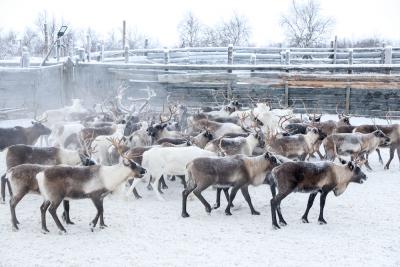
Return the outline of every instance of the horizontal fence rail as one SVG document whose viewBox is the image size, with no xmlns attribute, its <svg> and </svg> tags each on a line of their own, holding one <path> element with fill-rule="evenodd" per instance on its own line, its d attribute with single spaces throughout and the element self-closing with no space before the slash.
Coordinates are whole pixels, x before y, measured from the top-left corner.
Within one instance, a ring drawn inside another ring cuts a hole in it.
<svg viewBox="0 0 400 267">
<path fill-rule="evenodd" d="M 301 48 L 251 47 L 231 47 L 198 47 L 182 48 L 160 49 L 142 49 L 106 51 L 101 50 L 90 53 L 90 60 L 93 60 L 105 62 L 109 61 L 134 62 L 141 62 L 149 64 L 169 63 L 178 64 L 279 64 L 393 64 L 400 64 L 400 47 L 394 47 L 388 46 L 384 47 L 362 48 Z"/>
</svg>

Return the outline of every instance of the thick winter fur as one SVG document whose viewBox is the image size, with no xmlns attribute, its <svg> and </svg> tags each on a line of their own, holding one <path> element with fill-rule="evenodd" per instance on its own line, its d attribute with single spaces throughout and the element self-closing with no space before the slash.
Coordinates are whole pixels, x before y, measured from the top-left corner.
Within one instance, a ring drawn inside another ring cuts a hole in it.
<svg viewBox="0 0 400 267">
<path fill-rule="evenodd" d="M 32 126 L 26 127 L 16 126 L 12 128 L 0 128 L 0 152 L 7 147 L 12 145 L 19 144 L 33 145 L 37 141 L 40 136 L 45 135 L 49 135 L 51 132 L 51 130 L 42 124 L 38 122 L 32 122 Z"/>
<path fill-rule="evenodd" d="M 326 152 L 326 158 L 333 161 L 338 155 L 345 156 L 350 155 L 354 159 L 365 154 L 369 154 L 380 146 L 388 146 L 390 143 L 390 138 L 381 131 L 376 129 L 374 132 L 366 134 L 360 133 L 341 133 L 333 134 L 327 137 L 323 142 L 324 148 Z"/>
<path fill-rule="evenodd" d="M 242 127 L 232 123 L 220 123 L 203 119 L 199 119 L 201 120 L 194 121 L 192 125 L 188 125 L 192 127 L 192 131 L 202 131 L 203 129 L 207 129 L 213 136 L 215 139 L 221 137 L 226 134 L 231 133 L 236 133 L 241 134 L 246 132 Z"/>
<path fill-rule="evenodd" d="M 256 157 L 248 157 L 244 155 L 229 156 L 223 158 L 203 157 L 195 159 L 186 165 L 187 172 L 188 186 L 182 193 L 182 217 L 189 217 L 186 208 L 186 204 L 188 195 L 193 192 L 206 208 L 206 212 L 211 213 L 211 206 L 200 193 L 211 185 L 226 187 L 233 187 L 229 198 L 229 202 L 225 211 L 226 215 L 231 215 L 230 209 L 236 194 L 240 188 L 251 210 L 252 214 L 258 215 L 259 213 L 253 207 L 248 191 L 248 185 L 256 186 L 264 183 L 267 172 L 271 171 L 273 167 L 278 166 L 278 160 L 268 152 L 263 155 Z"/>
<path fill-rule="evenodd" d="M 75 199 L 90 198 L 93 202 L 97 210 L 97 214 L 92 222 L 92 226 L 95 227 L 100 217 L 100 227 L 105 227 L 103 216 L 103 198 L 107 193 L 115 190 L 118 186 L 129 178 L 134 177 L 140 178 L 146 172 L 144 168 L 132 161 L 125 162 L 111 166 L 70 167 L 64 166 L 56 166 L 48 168 L 36 175 L 40 191 L 45 200 L 45 205 L 41 208 L 42 216 L 42 227 L 43 231 L 48 232 L 44 215 L 48 207 L 50 213 L 61 232 L 67 232 L 59 220 L 56 211 L 62 200 L 66 198 Z"/>
<path fill-rule="evenodd" d="M 111 135 L 115 133 L 117 129 L 117 126 L 115 125 L 111 126 L 97 127 L 85 128 L 84 128 L 79 132 L 81 140 L 86 141 L 91 141 L 95 139 L 96 137 L 101 136 L 106 136 Z"/>
<path fill-rule="evenodd" d="M 390 151 L 390 157 L 388 161 L 385 166 L 385 169 L 389 169 L 389 166 L 394 157 L 394 153 L 397 149 L 397 153 L 400 163 L 400 124 L 394 124 L 390 125 L 361 125 L 356 127 L 353 131 L 355 132 L 366 133 L 370 133 L 378 129 L 380 130 L 390 138 L 391 142 L 390 147 L 389 145 Z M 383 162 L 380 156 L 379 150 L 377 150 L 381 162 Z"/>
<path fill-rule="evenodd" d="M 272 226 L 276 229 L 280 228 L 276 219 L 276 213 L 278 214 L 280 225 L 287 225 L 282 216 L 280 205 L 281 201 L 292 192 L 298 192 L 311 193 L 306 212 L 303 216 L 303 221 L 308 222 L 307 216 L 317 192 L 321 192 L 321 206 L 319 218 L 320 223 L 326 223 L 323 217 L 323 211 L 327 194 L 332 190 L 337 197 L 344 192 L 350 182 L 363 183 L 367 178 L 358 166 L 351 162 L 347 164 L 337 164 L 325 161 L 316 163 L 302 162 L 286 162 L 272 170 L 272 178 L 278 190 L 277 195 L 271 199 Z"/>
<path fill-rule="evenodd" d="M 156 147 L 149 150 L 143 153 L 142 165 L 147 171 L 147 178 L 152 177 L 152 187 L 157 188 L 158 183 L 162 175 L 185 175 L 187 163 L 196 158 L 200 157 L 211 156 L 215 156 L 215 153 L 201 149 L 195 146 L 190 146 L 188 147 Z M 158 199 L 163 200 L 162 196 L 158 190 L 154 190 Z M 138 180 L 132 183 L 131 190 L 135 187 L 138 182 Z"/>
<path fill-rule="evenodd" d="M 48 165 L 59 165 L 57 164 L 76 165 L 81 164 L 85 165 L 89 159 L 84 155 L 74 150 L 69 150 L 60 148 L 52 147 L 36 147 L 25 145 L 14 145 L 9 147 L 6 151 L 6 160 L 7 170 L 15 166 L 20 165 L 26 163 Z M 1 185 L 2 201 L 5 202 L 5 185 L 7 181 L 3 175 Z"/>
<path fill-rule="evenodd" d="M 264 139 L 265 138 L 261 131 L 259 132 L 250 134 L 246 137 L 225 138 L 225 137 L 221 138 L 211 141 L 206 145 L 204 149 L 222 155 L 228 155 L 243 154 L 251 157 L 256 146 L 264 147 L 265 144 Z"/>
<path fill-rule="evenodd" d="M 320 133 L 318 129 L 314 127 L 307 127 L 307 134 L 298 134 L 290 136 L 280 136 L 268 141 L 268 146 L 270 151 L 283 156 L 290 158 L 298 158 L 301 160 L 305 160 L 306 156 L 314 152 L 314 144 L 318 141 L 320 137 Z"/>
</svg>

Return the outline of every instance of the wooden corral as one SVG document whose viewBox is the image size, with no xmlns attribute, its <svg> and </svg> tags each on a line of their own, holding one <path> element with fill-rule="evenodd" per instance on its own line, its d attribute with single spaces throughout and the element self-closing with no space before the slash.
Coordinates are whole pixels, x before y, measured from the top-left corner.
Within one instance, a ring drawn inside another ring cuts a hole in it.
<svg viewBox="0 0 400 267">
<path fill-rule="evenodd" d="M 317 48 L 310 49 L 298 48 L 270 48 L 219 47 L 215 48 L 149 49 L 91 52 L 92 62 L 82 62 L 82 57 L 66 61 L 62 64 L 42 67 L 18 68 L 12 66 L 0 67 L 0 108 L 24 108 L 41 110 L 56 107 L 68 103 L 71 98 L 83 98 L 88 105 L 100 102 L 116 95 L 116 88 L 123 84 L 128 87 L 127 96 L 140 96 L 145 93 L 141 89 L 149 87 L 154 89 L 158 95 L 152 100 L 154 105 L 162 105 L 169 94 L 169 101 L 180 101 L 196 107 L 200 102 L 207 106 L 221 103 L 228 98 L 238 98 L 245 104 L 257 100 L 270 102 L 274 106 L 293 106 L 296 111 L 304 112 L 304 105 L 311 112 L 322 112 L 335 113 L 337 105 L 340 111 L 358 115 L 384 116 L 388 114 L 395 116 L 400 115 L 400 48 L 390 47 L 343 49 Z M 100 61 L 93 62 L 94 57 Z"/>
</svg>

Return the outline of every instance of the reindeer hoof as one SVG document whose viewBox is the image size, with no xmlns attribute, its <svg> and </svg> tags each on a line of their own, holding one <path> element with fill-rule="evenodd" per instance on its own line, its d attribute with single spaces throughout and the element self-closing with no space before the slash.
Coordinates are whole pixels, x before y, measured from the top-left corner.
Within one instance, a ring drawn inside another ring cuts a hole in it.
<svg viewBox="0 0 400 267">
<path fill-rule="evenodd" d="M 186 212 L 182 212 L 181 216 L 184 218 L 190 217 L 190 215 Z"/>
<path fill-rule="evenodd" d="M 17 225 L 13 225 L 12 227 L 12 231 L 15 232 L 19 231 L 19 227 L 18 229 Z"/>
<path fill-rule="evenodd" d="M 279 222 L 280 226 L 287 226 L 287 223 L 285 221 L 281 221 Z"/>
<path fill-rule="evenodd" d="M 276 224 L 273 224 L 272 226 L 274 230 L 276 230 L 280 229 L 280 226 Z"/>
<path fill-rule="evenodd" d="M 254 210 L 254 211 L 251 212 L 252 215 L 260 215 L 260 212 Z"/>
<path fill-rule="evenodd" d="M 218 204 L 214 204 L 213 207 L 213 209 L 217 209 L 221 206 Z"/>
<path fill-rule="evenodd" d="M 50 232 L 47 228 L 42 228 L 41 232 L 44 234 L 46 234 Z"/>
<path fill-rule="evenodd" d="M 104 229 L 108 227 L 106 224 L 101 224 L 100 227 L 100 229 Z"/>
<path fill-rule="evenodd" d="M 68 232 L 64 229 L 65 230 L 59 230 L 58 234 L 61 235 L 66 235 L 67 233 Z"/>
<path fill-rule="evenodd" d="M 302 217 L 302 222 L 305 223 L 309 223 L 308 218 L 304 217 Z"/>
<path fill-rule="evenodd" d="M 327 224 L 327 222 L 323 219 L 319 219 L 318 222 L 320 225 Z"/>
<path fill-rule="evenodd" d="M 231 216 L 233 214 L 229 211 L 225 211 L 225 213 L 227 216 Z"/>
<path fill-rule="evenodd" d="M 5 204 L 5 200 L 0 200 L 0 204 Z"/>
<path fill-rule="evenodd" d="M 385 165 L 384 170 L 389 170 L 389 168 L 390 167 L 386 166 Z"/>
<path fill-rule="evenodd" d="M 163 185 L 162 188 L 163 189 L 168 189 L 168 186 L 167 185 Z"/>
</svg>

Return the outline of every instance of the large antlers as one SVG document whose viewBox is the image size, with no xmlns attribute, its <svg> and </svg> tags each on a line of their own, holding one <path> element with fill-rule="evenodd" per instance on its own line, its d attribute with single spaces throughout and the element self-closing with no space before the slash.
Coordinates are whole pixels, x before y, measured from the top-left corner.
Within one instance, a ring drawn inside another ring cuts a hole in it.
<svg viewBox="0 0 400 267">
<path fill-rule="evenodd" d="M 165 123 L 171 120 L 176 113 L 177 113 L 178 109 L 177 107 L 173 105 L 169 105 L 168 107 L 169 111 L 169 115 L 166 120 L 163 119 L 164 107 L 163 105 L 163 112 L 159 115 L 160 123 Z"/>
</svg>

